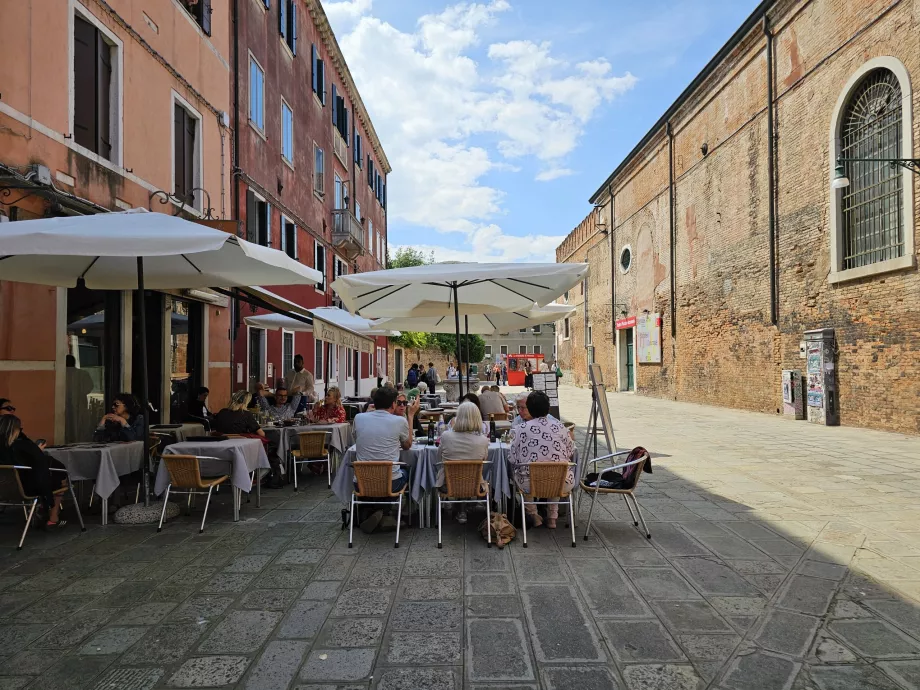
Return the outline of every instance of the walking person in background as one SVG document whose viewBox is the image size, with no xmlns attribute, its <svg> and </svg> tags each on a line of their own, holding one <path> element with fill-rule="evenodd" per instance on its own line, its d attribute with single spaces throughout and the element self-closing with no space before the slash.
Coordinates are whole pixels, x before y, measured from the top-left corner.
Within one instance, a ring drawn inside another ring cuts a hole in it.
<svg viewBox="0 0 920 690">
<path fill-rule="evenodd" d="M 434 394 L 435 392 L 436 386 L 439 381 L 439 377 L 436 369 L 433 362 L 429 362 L 428 366 L 427 377 L 427 382 L 430 393 Z"/>
<path fill-rule="evenodd" d="M 407 374 L 406 381 L 406 386 L 408 389 L 412 389 L 416 387 L 419 380 L 419 372 L 417 363 L 413 363 L 410 368 Z"/>
<path fill-rule="evenodd" d="M 525 361 L 524 369 L 525 375 L 525 388 L 528 390 L 532 390 L 533 386 L 533 368 L 531 363 L 529 359 Z"/>
<path fill-rule="evenodd" d="M 501 368 L 502 384 L 500 385 L 507 386 L 508 384 L 508 373 L 507 364 L 503 362 Z"/>
</svg>

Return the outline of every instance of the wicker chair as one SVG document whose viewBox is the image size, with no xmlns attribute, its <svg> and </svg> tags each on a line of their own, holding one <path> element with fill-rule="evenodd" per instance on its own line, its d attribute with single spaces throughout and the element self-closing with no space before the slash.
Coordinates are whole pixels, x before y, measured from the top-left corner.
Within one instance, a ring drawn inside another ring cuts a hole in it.
<svg viewBox="0 0 920 690">
<path fill-rule="evenodd" d="M 639 527 L 640 521 L 646 537 L 650 540 L 651 536 L 643 517 L 634 493 L 642 474 L 645 464 L 649 459 L 649 453 L 645 453 L 633 461 L 609 467 L 599 472 L 595 486 L 589 486 L 583 477 L 580 484 L 583 494 L 593 500 L 584 537 L 587 541 L 591 527 L 594 509 L 599 495 L 612 494 L 621 494 L 626 502 L 635 527 Z M 631 489 L 599 488 L 600 481 L 604 474 L 625 468 L 630 466 L 635 466 L 634 472 L 635 480 Z M 596 463 L 616 457 L 627 456 L 633 451 L 621 451 L 600 457 L 589 460 L 596 469 Z M 630 497 L 635 505 L 635 514 L 630 503 Z"/>
<path fill-rule="evenodd" d="M 0 506 L 19 506 L 23 508 L 26 524 L 16 550 L 21 550 L 39 500 L 38 496 L 27 494 L 21 480 L 19 473 L 23 471 L 29 472 L 33 471 L 31 467 L 15 465 L 0 465 Z M 86 531 L 79 505 L 74 492 L 72 482 L 66 469 L 50 468 L 51 472 L 67 474 L 67 486 L 53 491 L 53 496 L 60 496 L 66 493 L 70 493 L 82 532 Z"/>
<path fill-rule="evenodd" d="M 394 548 L 398 548 L 401 522 L 401 516 L 402 498 L 408 486 L 408 482 L 397 492 L 392 492 L 392 470 L 394 465 L 405 467 L 405 463 L 394 463 L 390 461 L 361 461 L 352 463 L 357 486 L 352 495 L 350 511 L 350 523 L 348 549 L 353 547 L 353 536 L 355 509 L 356 504 L 389 505 L 398 505 L 396 537 Z M 395 498 L 398 500 L 382 500 Z"/>
<path fill-rule="evenodd" d="M 221 460 L 213 457 L 182 455 L 163 455 L 162 460 L 166 465 L 169 476 L 169 482 L 165 493 L 161 518 L 156 532 L 161 532 L 170 493 L 184 494 L 189 496 L 206 494 L 207 498 L 199 533 L 203 532 L 207 513 L 213 489 L 229 479 L 229 475 L 223 475 L 213 478 L 203 480 L 200 471 L 200 460 Z"/>
<path fill-rule="evenodd" d="M 456 503 L 484 503 L 486 507 L 487 529 L 487 544 L 490 549 L 492 544 L 491 539 L 490 493 L 488 484 L 483 481 L 483 468 L 487 461 L 477 460 L 457 460 L 443 462 L 445 475 L 446 489 L 438 492 L 438 549 L 442 548 L 442 505 Z M 446 495 L 446 499 L 442 499 L 442 493 Z"/>
<path fill-rule="evenodd" d="M 329 450 L 326 444 L 327 432 L 323 431 L 298 433 L 299 450 L 292 450 L 291 454 L 293 458 L 293 472 L 294 492 L 298 491 L 297 476 L 298 465 L 315 462 L 320 463 L 325 463 L 327 467 L 327 479 L 328 487 L 331 488 L 331 459 Z"/>
<path fill-rule="evenodd" d="M 575 463 L 561 462 L 533 462 L 529 464 L 530 472 L 530 492 L 526 494 L 518 487 L 522 511 L 523 539 L 523 547 L 527 548 L 526 514 L 525 505 L 536 505 L 539 499 L 543 499 L 542 504 L 567 504 L 569 508 L 569 525 L 571 529 L 572 541 L 572 547 L 576 547 L 574 519 L 574 514 L 571 491 L 566 491 L 566 477 L 569 469 Z"/>
</svg>

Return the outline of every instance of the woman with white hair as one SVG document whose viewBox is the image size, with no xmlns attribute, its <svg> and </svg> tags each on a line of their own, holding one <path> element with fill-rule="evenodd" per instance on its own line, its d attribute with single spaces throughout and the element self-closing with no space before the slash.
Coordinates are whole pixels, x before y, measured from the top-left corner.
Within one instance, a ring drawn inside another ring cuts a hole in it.
<svg viewBox="0 0 920 690">
<path fill-rule="evenodd" d="M 479 408 L 472 402 L 468 401 L 460 404 L 453 422 L 452 427 L 442 434 L 436 460 L 440 464 L 445 461 L 456 460 L 488 460 L 489 437 L 482 434 L 483 423 Z M 445 481 L 442 464 L 437 477 L 437 486 L 443 486 Z M 461 510 L 457 515 L 457 521 L 464 524 L 467 520 L 467 515 L 465 510 Z"/>
</svg>

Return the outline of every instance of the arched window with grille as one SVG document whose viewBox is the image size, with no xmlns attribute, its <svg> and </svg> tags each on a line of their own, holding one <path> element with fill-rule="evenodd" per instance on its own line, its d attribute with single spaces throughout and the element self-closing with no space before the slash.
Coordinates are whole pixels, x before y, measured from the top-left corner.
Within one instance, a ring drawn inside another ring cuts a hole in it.
<svg viewBox="0 0 920 690">
<path fill-rule="evenodd" d="M 890 164 L 891 159 L 912 158 L 910 126 L 910 85 L 904 65 L 892 58 L 878 58 L 867 63 L 852 77 L 841 95 L 834 120 L 831 171 L 839 163 L 850 184 L 842 189 L 832 189 L 832 221 L 836 227 L 832 237 L 832 260 L 831 282 L 835 282 L 913 266 L 913 216 L 912 205 L 913 173 L 900 166 Z"/>
</svg>

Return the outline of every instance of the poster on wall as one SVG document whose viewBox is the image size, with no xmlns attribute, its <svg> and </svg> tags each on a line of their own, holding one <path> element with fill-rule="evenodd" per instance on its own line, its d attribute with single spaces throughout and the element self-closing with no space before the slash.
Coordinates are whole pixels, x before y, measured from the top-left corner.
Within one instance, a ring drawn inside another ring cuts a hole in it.
<svg viewBox="0 0 920 690">
<path fill-rule="evenodd" d="M 660 314 L 644 314 L 636 317 L 637 351 L 637 363 L 661 363 L 661 319 Z"/>
<path fill-rule="evenodd" d="M 822 364 L 823 356 L 821 342 L 809 342 L 807 346 L 807 403 L 809 407 L 814 407 L 819 408 L 823 407 L 824 389 L 824 379 L 822 371 Z"/>
</svg>

